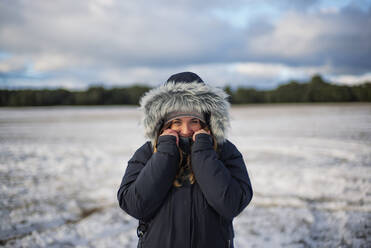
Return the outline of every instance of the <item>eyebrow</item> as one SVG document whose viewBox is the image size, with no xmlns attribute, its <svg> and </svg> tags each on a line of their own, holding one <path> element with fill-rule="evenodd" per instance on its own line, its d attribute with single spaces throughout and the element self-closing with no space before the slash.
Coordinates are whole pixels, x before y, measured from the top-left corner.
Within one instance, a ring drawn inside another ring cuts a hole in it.
<svg viewBox="0 0 371 248">
<path fill-rule="evenodd" d="M 171 121 L 181 121 L 181 122 L 183 121 L 179 118 L 176 118 Z M 190 121 L 195 120 L 202 122 L 197 118 L 193 118 L 191 119 L 190 120 Z"/>
</svg>

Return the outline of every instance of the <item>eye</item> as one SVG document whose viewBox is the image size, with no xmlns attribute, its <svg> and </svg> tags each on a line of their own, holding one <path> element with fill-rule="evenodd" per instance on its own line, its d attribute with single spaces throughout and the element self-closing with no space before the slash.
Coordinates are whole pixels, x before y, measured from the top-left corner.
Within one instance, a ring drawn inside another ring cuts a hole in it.
<svg viewBox="0 0 371 248">
<path fill-rule="evenodd" d="M 177 126 L 181 125 L 181 122 L 178 120 L 174 120 L 172 123 L 172 124 Z"/>
<path fill-rule="evenodd" d="M 191 122 L 193 124 L 199 124 L 200 123 L 198 119 L 192 119 Z"/>
</svg>

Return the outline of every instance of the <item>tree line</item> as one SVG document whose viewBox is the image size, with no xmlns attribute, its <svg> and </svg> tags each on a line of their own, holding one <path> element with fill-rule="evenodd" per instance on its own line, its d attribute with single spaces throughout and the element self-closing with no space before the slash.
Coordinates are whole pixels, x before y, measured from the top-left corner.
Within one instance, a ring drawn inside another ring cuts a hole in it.
<svg viewBox="0 0 371 248">
<path fill-rule="evenodd" d="M 64 89 L 58 89 L 52 90 L 48 89 L 36 90 L 27 89 L 15 90 L 0 90 L 0 106 L 41 106 L 64 105 L 137 105 L 140 97 L 147 91 L 151 89 L 151 88 L 147 86 L 136 85 L 131 87 L 119 88 L 115 88 L 107 89 L 101 86 L 93 86 L 84 91 L 71 91 Z"/>
<path fill-rule="evenodd" d="M 238 87 L 236 90 L 227 85 L 224 89 L 230 96 L 229 101 L 233 104 L 260 103 L 283 103 L 306 102 L 371 102 L 371 82 L 367 82 L 363 84 L 354 86 L 336 85 L 325 82 L 320 75 L 314 75 L 309 82 L 302 83 L 295 81 L 291 81 L 287 84 L 283 84 L 272 90 L 258 90 L 251 88 Z M 101 86 L 93 86 L 84 91 L 70 91 L 66 89 L 47 89 L 35 90 L 31 89 L 11 90 L 6 89 L 0 90 L 0 106 L 41 106 L 64 105 L 138 105 L 140 97 L 151 88 L 143 85 L 136 85 L 134 86 L 108 89 Z"/>
<path fill-rule="evenodd" d="M 349 86 L 332 84 L 324 81 L 320 75 L 314 75 L 309 82 L 303 83 L 295 81 L 291 81 L 287 84 L 283 84 L 272 90 L 264 90 L 260 91 L 252 88 L 241 88 L 241 87 L 234 91 L 229 87 L 224 88 L 230 96 L 230 102 L 233 104 L 258 103 L 291 103 L 298 102 L 296 103 L 313 102 L 371 102 L 371 82 L 366 82 L 360 85 Z"/>
</svg>

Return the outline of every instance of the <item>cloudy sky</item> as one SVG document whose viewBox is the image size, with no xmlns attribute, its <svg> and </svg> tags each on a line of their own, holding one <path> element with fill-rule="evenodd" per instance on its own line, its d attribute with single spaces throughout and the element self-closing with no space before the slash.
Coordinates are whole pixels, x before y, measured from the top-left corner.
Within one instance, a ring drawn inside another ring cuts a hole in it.
<svg viewBox="0 0 371 248">
<path fill-rule="evenodd" d="M 305 81 L 317 72 L 328 80 L 349 85 L 371 80 L 371 0 L 279 0 L 165 0 L 153 1 L 137 0 L 133 1 L 105 0 L 0 0 L 0 88 L 38 87 L 64 87 L 74 89 L 87 87 L 92 84 L 103 84 L 109 86 L 124 86 L 136 83 L 143 83 L 153 86 L 161 84 L 173 73 L 184 71 L 192 71 L 198 73 L 206 82 L 218 86 L 228 85 L 261 88 L 271 88 L 293 79 Z"/>
</svg>

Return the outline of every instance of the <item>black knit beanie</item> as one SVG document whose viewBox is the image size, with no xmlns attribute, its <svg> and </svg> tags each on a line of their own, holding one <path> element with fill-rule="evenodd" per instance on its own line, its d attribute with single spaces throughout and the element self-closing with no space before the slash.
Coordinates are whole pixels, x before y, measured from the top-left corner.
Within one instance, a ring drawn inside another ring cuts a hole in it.
<svg viewBox="0 0 371 248">
<path fill-rule="evenodd" d="M 192 82 L 204 83 L 204 81 L 196 74 L 192 72 L 180 72 L 182 73 L 178 73 L 171 76 L 170 77 L 166 82 L 165 84 L 170 83 L 168 82 L 179 83 L 194 83 Z"/>
</svg>

